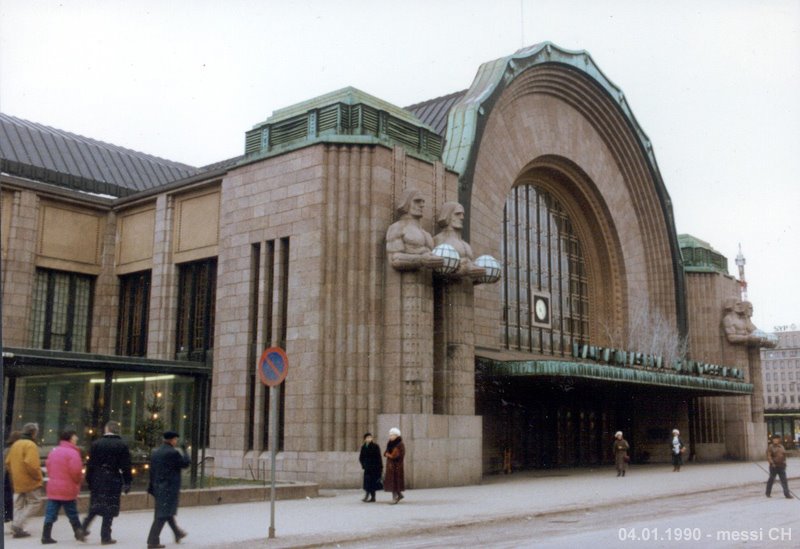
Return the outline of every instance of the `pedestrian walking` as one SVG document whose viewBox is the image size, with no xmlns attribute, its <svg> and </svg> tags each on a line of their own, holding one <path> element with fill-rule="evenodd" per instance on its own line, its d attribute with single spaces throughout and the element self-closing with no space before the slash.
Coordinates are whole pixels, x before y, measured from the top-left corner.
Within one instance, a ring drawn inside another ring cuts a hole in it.
<svg viewBox="0 0 800 549">
<path fill-rule="evenodd" d="M 90 498 L 89 511 L 81 527 L 88 537 L 89 525 L 96 516 L 102 517 L 101 532 L 101 545 L 115 544 L 116 540 L 111 537 L 113 518 L 119 515 L 120 510 L 121 492 L 128 494 L 132 480 L 130 450 L 120 435 L 120 424 L 113 420 L 106 423 L 103 436 L 92 444 L 86 470 L 86 479 L 90 489 Z"/>
<path fill-rule="evenodd" d="M 359 460 L 363 470 L 363 487 L 365 495 L 362 501 L 367 502 L 375 502 L 376 491 L 382 489 L 381 477 L 383 470 L 383 462 L 379 445 L 373 441 L 373 437 L 371 433 L 366 433 L 363 439 L 363 443 L 360 452 Z"/>
<path fill-rule="evenodd" d="M 397 428 L 391 428 L 389 432 L 389 440 L 387 444 L 386 450 L 383 455 L 387 458 L 386 465 L 386 472 L 384 482 L 384 490 L 393 494 L 393 504 L 399 503 L 404 497 L 402 493 L 405 489 L 404 484 L 404 467 L 403 463 L 405 454 L 405 447 L 401 437 L 401 431 Z"/>
<path fill-rule="evenodd" d="M 169 524 L 174 534 L 176 543 L 182 540 L 188 533 L 179 528 L 175 520 L 179 503 L 179 497 L 181 485 L 181 470 L 190 465 L 190 459 L 183 448 L 177 449 L 179 437 L 178 432 L 168 431 L 163 434 L 164 443 L 152 453 L 150 465 L 150 482 L 147 490 L 155 499 L 154 520 L 150 529 L 147 541 L 148 549 L 158 549 L 166 547 L 160 543 L 160 534 L 165 523 Z"/>
<path fill-rule="evenodd" d="M 773 434 L 772 441 L 768 446 L 766 454 L 769 465 L 769 476 L 766 487 L 766 496 L 771 497 L 772 488 L 776 475 L 779 477 L 785 498 L 793 498 L 789 490 L 786 474 L 786 451 L 782 444 L 780 435 Z"/>
<path fill-rule="evenodd" d="M 629 449 L 629 444 L 623 437 L 622 431 L 617 431 L 615 434 L 615 439 L 613 445 L 613 449 L 618 477 L 624 477 L 628 466 L 629 457 L 628 453 Z"/>
<path fill-rule="evenodd" d="M 28 537 L 32 535 L 24 529 L 25 524 L 30 516 L 38 512 L 42 505 L 44 496 L 43 489 L 43 478 L 39 453 L 39 449 L 35 441 L 39 430 L 37 423 L 28 423 L 23 426 L 19 440 L 13 443 L 6 456 L 5 464 L 10 476 L 13 487 L 14 497 L 14 517 L 12 523 L 12 534 L 14 538 L 21 538 Z"/>
<path fill-rule="evenodd" d="M 682 456 L 685 451 L 685 447 L 681 439 L 679 430 L 673 429 L 672 433 L 671 452 L 673 468 L 673 472 L 679 472 L 683 462 Z"/>
<path fill-rule="evenodd" d="M 46 461 L 46 466 L 48 477 L 46 492 L 48 500 L 46 506 L 44 524 L 41 541 L 42 544 L 53 544 L 58 542 L 52 538 L 52 528 L 57 519 L 59 511 L 63 506 L 65 512 L 72 527 L 75 539 L 79 541 L 85 541 L 85 536 L 81 526 L 77 508 L 77 499 L 83 479 L 83 465 L 80 451 L 77 446 L 78 436 L 74 430 L 66 430 L 61 433 L 59 439 L 59 445 L 52 449 Z"/>
<path fill-rule="evenodd" d="M 13 519 L 13 513 L 14 493 L 8 468 L 4 466 L 4 522 L 11 522 Z M 6 442 L 5 453 L 7 454 L 10 448 L 21 436 L 21 432 L 16 430 L 11 432 Z"/>
</svg>

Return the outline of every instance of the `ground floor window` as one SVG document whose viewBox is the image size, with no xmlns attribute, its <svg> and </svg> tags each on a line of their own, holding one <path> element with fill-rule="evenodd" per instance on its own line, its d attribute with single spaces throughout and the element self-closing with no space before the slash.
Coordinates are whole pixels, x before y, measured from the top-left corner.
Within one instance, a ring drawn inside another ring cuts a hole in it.
<svg viewBox="0 0 800 549">
<path fill-rule="evenodd" d="M 5 419 L 7 432 L 21 429 L 25 423 L 36 422 L 40 425 L 39 442 L 42 459 L 59 442 L 59 432 L 68 429 L 75 429 L 80 436 L 79 446 L 87 454 L 92 442 L 102 435 L 103 425 L 110 419 L 120 422 L 122 436 L 130 448 L 134 469 L 135 488 L 145 488 L 148 480 L 149 457 L 153 449 L 161 444 L 164 430 L 176 430 L 186 444 L 203 444 L 198 423 L 204 415 L 198 413 L 198 380 L 195 376 L 164 373 L 150 373 L 123 371 L 34 367 L 29 374 L 15 375 L 5 379 L 4 395 L 6 404 Z"/>
<path fill-rule="evenodd" d="M 770 415 L 766 416 L 767 430 L 770 438 L 774 435 L 781 436 L 783 445 L 787 448 L 792 448 L 800 447 L 800 414 L 792 415 Z"/>
</svg>

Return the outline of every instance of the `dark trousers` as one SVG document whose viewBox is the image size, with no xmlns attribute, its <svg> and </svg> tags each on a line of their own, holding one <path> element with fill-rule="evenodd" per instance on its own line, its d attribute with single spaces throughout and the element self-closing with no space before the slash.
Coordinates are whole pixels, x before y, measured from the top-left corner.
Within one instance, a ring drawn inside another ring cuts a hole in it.
<svg viewBox="0 0 800 549">
<path fill-rule="evenodd" d="M 11 480 L 8 472 L 5 472 L 4 489 L 4 521 L 9 522 L 13 520 L 13 489 L 11 485 Z"/>
<path fill-rule="evenodd" d="M 783 490 L 784 496 L 791 497 L 788 486 L 785 467 L 779 467 L 769 466 L 769 476 L 766 487 L 766 495 L 770 497 L 772 488 L 776 475 L 779 477 Z"/>
<path fill-rule="evenodd" d="M 56 522 L 59 510 L 63 507 L 70 523 L 75 528 L 80 528 L 80 522 L 77 507 L 77 500 L 66 501 L 60 500 L 49 499 L 46 506 L 44 524 L 51 524 Z"/>
<path fill-rule="evenodd" d="M 177 538 L 181 531 L 178 527 L 173 515 L 167 518 L 154 518 L 148 537 L 147 542 L 150 545 L 156 545 L 160 544 L 160 534 L 165 523 L 168 523 L 173 532 Z"/>
<path fill-rule="evenodd" d="M 115 517 L 102 515 L 101 534 L 101 541 L 107 541 L 111 539 L 111 533 L 113 518 Z M 92 520 L 99 514 L 93 512 L 89 512 L 84 521 L 82 525 L 82 529 L 86 532 Z"/>
</svg>

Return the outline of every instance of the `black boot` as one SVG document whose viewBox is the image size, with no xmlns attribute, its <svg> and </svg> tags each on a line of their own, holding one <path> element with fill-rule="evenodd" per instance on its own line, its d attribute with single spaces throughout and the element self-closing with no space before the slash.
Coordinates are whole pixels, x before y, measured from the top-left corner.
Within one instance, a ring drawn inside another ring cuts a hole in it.
<svg viewBox="0 0 800 549">
<path fill-rule="evenodd" d="M 81 524 L 81 529 L 83 530 L 85 538 L 86 537 L 88 537 L 90 533 L 88 529 L 95 516 L 94 514 L 90 513 L 84 518 L 84 519 L 82 523 Z"/>
<path fill-rule="evenodd" d="M 86 539 L 85 533 L 82 527 L 80 521 L 76 520 L 75 522 L 71 522 L 74 534 L 75 539 L 84 543 Z"/>
<path fill-rule="evenodd" d="M 622 476 L 624 477 L 626 472 L 624 469 L 622 472 Z"/>
<path fill-rule="evenodd" d="M 106 545 L 115 544 L 116 540 L 112 539 L 111 534 L 111 529 L 113 517 L 105 516 L 102 518 L 101 535 L 101 544 Z M 88 536 L 88 532 L 84 533 Z"/>
<path fill-rule="evenodd" d="M 374 502 L 376 501 L 375 496 L 376 496 L 375 492 L 371 492 L 370 494 L 370 498 L 366 501 L 370 502 Z"/>
<path fill-rule="evenodd" d="M 53 523 L 44 523 L 41 541 L 42 544 L 54 544 L 58 542 L 51 537 L 52 531 Z"/>
</svg>

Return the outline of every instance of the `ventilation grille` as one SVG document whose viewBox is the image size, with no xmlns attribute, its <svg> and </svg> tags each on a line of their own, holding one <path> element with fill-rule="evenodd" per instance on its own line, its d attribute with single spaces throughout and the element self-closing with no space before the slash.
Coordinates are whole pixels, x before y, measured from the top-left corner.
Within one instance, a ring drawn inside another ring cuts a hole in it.
<svg viewBox="0 0 800 549">
<path fill-rule="evenodd" d="M 728 273 L 728 268 L 727 259 L 722 255 L 713 251 L 703 248 L 685 247 L 681 249 L 685 267 L 705 267 L 723 273 Z"/>
<path fill-rule="evenodd" d="M 371 136 L 391 143 L 400 145 L 411 151 L 440 158 L 443 147 L 442 137 L 424 128 L 362 103 L 351 105 L 343 103 L 336 103 L 276 122 L 264 124 L 247 132 L 245 136 L 245 154 L 259 153 L 312 140 L 324 135 L 356 135 Z"/>
</svg>

